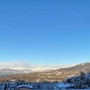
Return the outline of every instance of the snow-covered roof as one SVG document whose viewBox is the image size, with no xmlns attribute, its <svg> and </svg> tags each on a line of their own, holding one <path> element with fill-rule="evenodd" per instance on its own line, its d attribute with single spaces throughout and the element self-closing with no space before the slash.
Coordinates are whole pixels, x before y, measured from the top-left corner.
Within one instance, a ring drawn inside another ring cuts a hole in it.
<svg viewBox="0 0 90 90">
<path fill-rule="evenodd" d="M 30 85 L 20 85 L 16 87 L 19 88 L 23 87 L 32 89 L 34 87 Z"/>
<path fill-rule="evenodd" d="M 71 85 L 67 83 L 68 84 L 63 83 L 59 83 L 55 85 L 59 88 L 65 88 L 73 86 L 74 85 Z"/>
</svg>

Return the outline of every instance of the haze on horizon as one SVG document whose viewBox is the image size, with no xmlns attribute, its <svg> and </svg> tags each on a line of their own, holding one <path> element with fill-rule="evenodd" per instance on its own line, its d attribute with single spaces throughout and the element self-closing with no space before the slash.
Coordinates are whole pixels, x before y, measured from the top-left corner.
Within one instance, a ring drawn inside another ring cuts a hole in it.
<svg viewBox="0 0 90 90">
<path fill-rule="evenodd" d="M 43 0 L 45 1 L 39 0 L 12 0 L 1 0 L 0 3 L 0 63 L 21 62 L 26 62 L 39 65 L 71 65 L 84 62 L 89 62 L 90 60 L 90 1 L 88 0 L 67 0 Z"/>
</svg>

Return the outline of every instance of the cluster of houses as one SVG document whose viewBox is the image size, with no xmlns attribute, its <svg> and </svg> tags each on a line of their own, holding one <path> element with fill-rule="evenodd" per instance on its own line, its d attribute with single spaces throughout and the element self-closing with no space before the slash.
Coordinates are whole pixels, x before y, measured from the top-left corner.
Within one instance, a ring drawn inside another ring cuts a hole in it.
<svg viewBox="0 0 90 90">
<path fill-rule="evenodd" d="M 1 83 L 0 84 L 0 90 L 40 90 L 44 89 L 51 90 L 49 89 L 54 90 L 55 87 L 53 83 L 47 82 L 35 82 L 31 83 L 33 82 L 28 83 L 24 83 L 23 81 L 23 83 L 15 81 L 9 81 Z"/>
<path fill-rule="evenodd" d="M 59 90 L 64 89 L 69 87 L 71 86 L 63 83 L 59 83 L 45 82 L 33 82 L 27 83 L 19 81 L 18 82 L 14 80 L 10 80 L 12 81 L 8 81 L 6 82 L 0 83 L 0 90 Z"/>
</svg>

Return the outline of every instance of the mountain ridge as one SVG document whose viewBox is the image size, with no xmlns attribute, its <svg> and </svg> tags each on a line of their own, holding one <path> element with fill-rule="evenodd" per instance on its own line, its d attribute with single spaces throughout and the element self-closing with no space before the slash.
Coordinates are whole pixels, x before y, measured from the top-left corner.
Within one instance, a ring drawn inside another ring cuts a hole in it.
<svg viewBox="0 0 90 90">
<path fill-rule="evenodd" d="M 57 68 L 55 67 L 43 67 L 43 68 L 39 66 L 38 68 L 36 65 L 36 69 L 34 66 L 34 68 L 30 68 L 28 67 L 29 68 L 20 67 L 14 68 L 16 67 L 12 68 L 14 67 L 1 68 L 0 70 L 0 74 L 22 74 L 27 73 L 40 72 L 68 72 L 73 71 L 71 72 L 77 71 L 78 72 L 82 71 L 89 72 L 90 70 L 90 63 L 89 62 L 87 63 L 83 63 L 72 66 L 63 68 L 62 66 L 62 68 L 58 67 Z"/>
</svg>

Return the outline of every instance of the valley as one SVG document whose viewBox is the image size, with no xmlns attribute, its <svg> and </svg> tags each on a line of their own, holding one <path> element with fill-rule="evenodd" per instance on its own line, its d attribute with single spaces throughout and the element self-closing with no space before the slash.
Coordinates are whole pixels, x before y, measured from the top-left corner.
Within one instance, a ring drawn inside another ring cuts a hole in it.
<svg viewBox="0 0 90 90">
<path fill-rule="evenodd" d="M 80 64 L 70 67 L 66 68 L 62 68 L 53 70 L 54 69 L 50 70 L 46 70 L 41 72 L 42 71 L 34 72 L 29 69 L 28 71 L 28 69 L 24 70 L 26 69 L 22 70 L 24 69 L 20 70 L 6 69 L 1 69 L 0 72 L 1 75 L 5 75 L 1 77 L 0 76 L 0 81 L 10 80 L 14 79 L 19 80 L 23 80 L 31 82 L 37 82 L 48 81 L 53 82 L 62 81 L 67 78 L 70 77 L 77 75 L 79 75 L 81 71 L 88 72 L 90 71 L 90 63 L 83 63 L 85 64 Z"/>
</svg>

